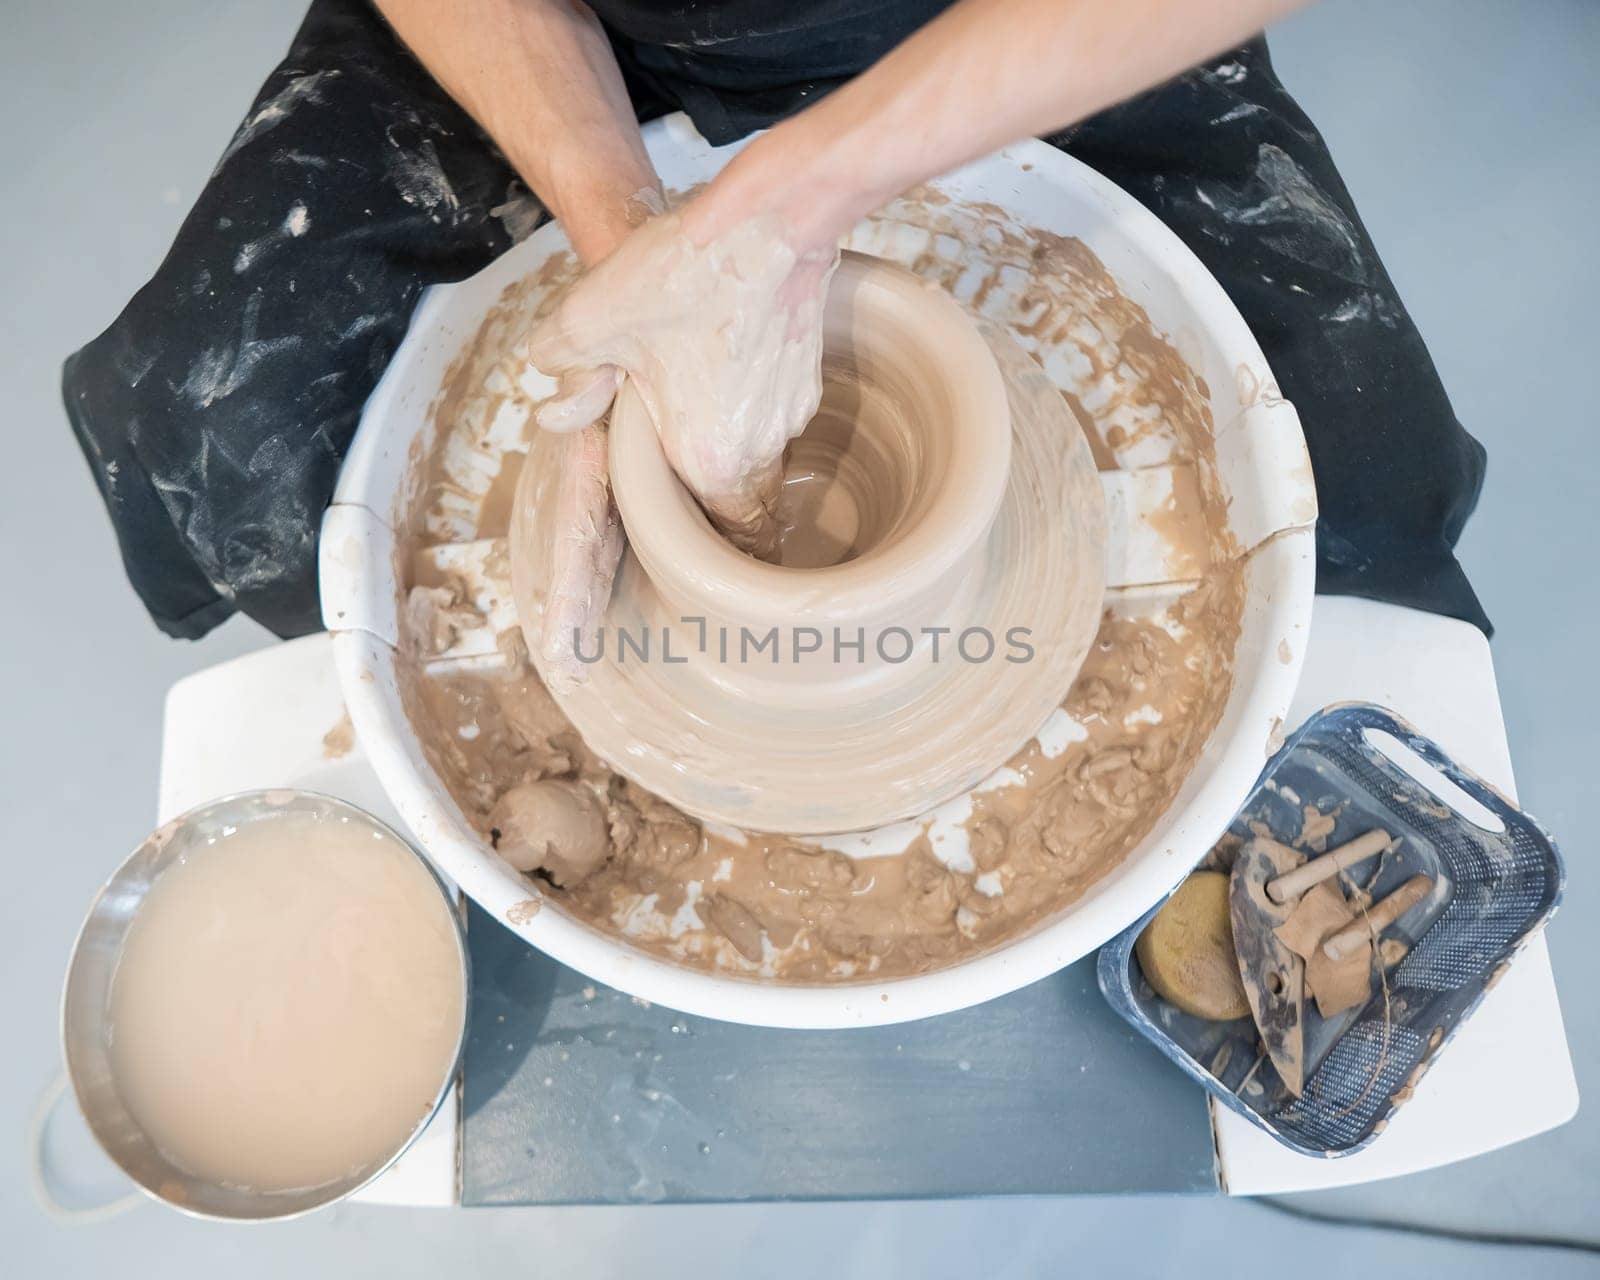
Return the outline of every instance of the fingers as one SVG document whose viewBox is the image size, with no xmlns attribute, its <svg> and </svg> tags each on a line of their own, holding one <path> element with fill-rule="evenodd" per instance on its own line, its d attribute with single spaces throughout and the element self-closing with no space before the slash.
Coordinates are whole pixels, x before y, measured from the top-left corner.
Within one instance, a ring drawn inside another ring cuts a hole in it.
<svg viewBox="0 0 1600 1280">
<path fill-rule="evenodd" d="M 778 300 L 790 315 L 786 337 L 790 341 L 803 341 L 820 323 L 821 311 L 829 282 L 839 263 L 839 250 L 834 248 L 807 254 L 798 259 L 792 272 L 779 289 Z"/>
<path fill-rule="evenodd" d="M 579 321 L 581 294 L 574 290 L 534 329 L 526 348 L 529 361 L 540 373 L 559 380 L 559 394 L 539 407 L 535 414 L 538 427 L 556 433 L 576 432 L 597 422 L 606 414 L 620 384 L 622 369 L 608 356 L 616 354 L 603 334 L 578 335 L 588 329 Z M 588 282 L 579 282 L 578 291 Z"/>
<path fill-rule="evenodd" d="M 569 437 L 561 459 L 562 473 L 551 562 L 551 578 L 546 604 L 541 646 L 547 681 L 569 686 L 582 680 L 585 668 L 581 655 L 599 652 L 594 633 L 604 615 L 624 545 L 621 522 L 611 499 L 607 467 L 607 433 L 600 427 L 590 427 Z"/>
<path fill-rule="evenodd" d="M 558 396 L 540 406 L 534 415 L 540 429 L 560 434 L 581 430 L 599 422 L 609 409 L 620 383 L 621 371 L 614 365 L 606 364 L 593 369 L 580 370 L 563 376 Z"/>
<path fill-rule="evenodd" d="M 535 368 L 549 376 L 557 377 L 594 364 L 586 345 L 575 333 L 571 323 L 572 295 L 570 291 L 553 310 L 535 325 L 529 337 L 526 349 L 528 358 Z"/>
<path fill-rule="evenodd" d="M 729 541 L 756 558 L 769 562 L 777 562 L 779 526 L 776 514 L 783 478 L 782 457 L 754 472 L 746 485 L 734 492 L 704 499 L 702 505 L 713 522 Z"/>
<path fill-rule="evenodd" d="M 815 413 L 821 393 L 821 308 L 838 253 L 835 247 L 797 255 L 774 222 L 754 220 L 715 244 L 695 244 L 678 230 L 678 219 L 670 213 L 641 227 L 567 292 L 529 337 L 528 357 L 540 371 L 560 379 L 559 394 L 536 411 L 539 427 L 587 443 L 571 455 L 575 474 L 566 488 L 572 509 L 563 516 L 558 585 L 547 608 L 549 651 L 565 661 L 605 606 L 589 598 L 601 581 L 607 593 L 622 546 L 606 483 L 603 434 L 594 434 L 626 375 L 650 414 L 668 461 L 730 541 L 762 559 L 776 560 L 779 526 L 775 514 L 782 483 L 784 448 Z"/>
<path fill-rule="evenodd" d="M 658 283 L 668 266 L 660 259 L 664 239 L 653 224 L 633 232 L 617 249 L 566 289 L 556 306 L 534 326 L 526 347 L 529 360 L 542 372 L 552 377 L 615 362 L 616 348 L 665 296 Z M 671 250 L 670 235 L 664 241 L 665 249 Z"/>
<path fill-rule="evenodd" d="M 703 300 L 669 282 L 683 274 L 686 246 L 676 232 L 677 216 L 670 212 L 651 219 L 627 236 L 614 250 L 566 289 L 556 306 L 532 328 L 526 350 L 532 365 L 552 377 L 614 363 L 632 369 L 640 352 L 640 336 L 662 324 L 679 322 L 703 305 Z"/>
</svg>

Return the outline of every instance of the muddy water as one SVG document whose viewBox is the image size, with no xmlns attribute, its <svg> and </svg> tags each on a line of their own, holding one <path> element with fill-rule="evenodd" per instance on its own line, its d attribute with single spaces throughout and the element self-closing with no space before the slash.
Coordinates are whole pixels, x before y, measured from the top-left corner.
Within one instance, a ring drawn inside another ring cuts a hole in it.
<svg viewBox="0 0 1600 1280">
<path fill-rule="evenodd" d="M 453 1062 L 464 1013 L 464 985 L 457 934 L 437 884 L 409 850 L 365 827 L 296 813 L 250 823 L 163 871 L 130 929 L 112 981 L 109 1032 L 113 1073 L 130 1112 L 174 1163 L 198 1177 L 266 1192 L 315 1187 L 375 1167 L 397 1151 L 430 1110 Z"/>
</svg>

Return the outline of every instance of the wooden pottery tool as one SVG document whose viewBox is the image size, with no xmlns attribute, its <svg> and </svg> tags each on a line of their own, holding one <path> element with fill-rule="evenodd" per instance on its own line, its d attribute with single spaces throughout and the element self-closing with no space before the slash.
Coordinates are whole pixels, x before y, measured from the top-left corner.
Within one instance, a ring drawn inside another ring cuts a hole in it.
<svg viewBox="0 0 1600 1280">
<path fill-rule="evenodd" d="M 1322 949 L 1329 960 L 1338 962 L 1377 939 L 1378 935 L 1424 899 L 1433 888 L 1433 879 L 1419 874 L 1411 878 L 1370 909 L 1364 916 L 1325 940 Z"/>
<path fill-rule="evenodd" d="M 1304 962 L 1275 935 L 1292 913 L 1292 905 L 1273 901 L 1267 890 L 1267 884 L 1296 869 L 1302 860 L 1297 852 L 1272 840 L 1254 839 L 1239 851 L 1230 877 L 1229 911 L 1241 980 L 1263 1044 L 1286 1088 L 1298 1098 L 1304 1089 Z"/>
<path fill-rule="evenodd" d="M 1373 829 L 1337 848 L 1315 858 L 1267 884 L 1266 891 L 1273 902 L 1281 904 L 1291 903 L 1307 890 L 1341 872 L 1386 850 L 1393 842 L 1388 832 L 1381 829 Z"/>
</svg>

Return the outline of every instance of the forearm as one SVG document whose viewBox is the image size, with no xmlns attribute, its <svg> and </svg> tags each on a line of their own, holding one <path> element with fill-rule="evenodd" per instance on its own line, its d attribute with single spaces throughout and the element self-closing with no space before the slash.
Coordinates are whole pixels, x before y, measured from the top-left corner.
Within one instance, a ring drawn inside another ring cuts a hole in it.
<svg viewBox="0 0 1600 1280">
<path fill-rule="evenodd" d="M 619 70 L 603 30 L 588 8 L 574 0 L 472 0 L 468 3 L 442 3 L 438 0 L 376 0 L 378 8 L 430 73 L 489 133 L 514 167 L 565 228 L 579 256 L 589 265 L 604 257 L 624 238 L 640 215 L 638 192 L 658 190 L 658 181 L 646 154 Z"/>
<path fill-rule="evenodd" d="M 1057 130 L 1151 86 L 1240 41 L 1303 0 L 962 0 L 857 78 L 758 140 L 731 164 L 691 223 L 691 234 L 704 241 L 745 217 L 771 215 L 782 218 L 797 243 L 812 246 L 834 241 L 861 218 L 910 187 L 1016 140 Z"/>
</svg>

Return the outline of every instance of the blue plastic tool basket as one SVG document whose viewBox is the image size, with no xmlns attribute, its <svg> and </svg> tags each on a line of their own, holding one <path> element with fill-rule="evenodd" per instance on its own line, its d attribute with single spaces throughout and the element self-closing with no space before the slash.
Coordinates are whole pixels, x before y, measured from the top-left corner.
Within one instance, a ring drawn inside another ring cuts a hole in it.
<svg viewBox="0 0 1600 1280">
<path fill-rule="evenodd" d="M 1405 958 L 1388 974 L 1388 1029 L 1381 987 L 1365 1005 L 1324 1020 L 1309 997 L 1305 1002 L 1306 1084 L 1301 1098 L 1290 1095 L 1263 1053 L 1251 1018 L 1215 1023 L 1182 1012 L 1156 995 L 1140 971 L 1133 944 L 1161 904 L 1101 949 L 1097 965 L 1100 988 L 1115 1009 L 1217 1099 L 1292 1149 L 1322 1158 L 1346 1155 L 1370 1143 L 1528 939 L 1549 919 L 1562 897 L 1565 874 L 1560 853 L 1540 824 L 1395 714 L 1370 704 L 1339 704 L 1315 715 L 1272 757 L 1229 831 L 1240 842 L 1264 831 L 1287 845 L 1300 839 L 1308 804 L 1336 819 L 1326 849 L 1378 827 L 1400 840 L 1376 865 L 1357 866 L 1350 874 L 1378 900 L 1418 873 L 1436 881 L 1426 907 L 1408 914 L 1388 933 L 1410 944 Z"/>
</svg>

